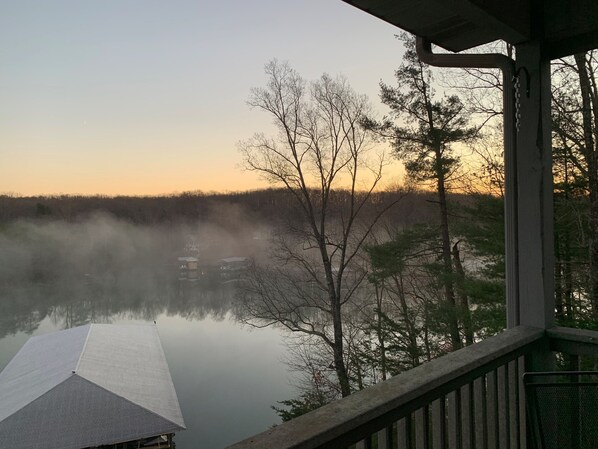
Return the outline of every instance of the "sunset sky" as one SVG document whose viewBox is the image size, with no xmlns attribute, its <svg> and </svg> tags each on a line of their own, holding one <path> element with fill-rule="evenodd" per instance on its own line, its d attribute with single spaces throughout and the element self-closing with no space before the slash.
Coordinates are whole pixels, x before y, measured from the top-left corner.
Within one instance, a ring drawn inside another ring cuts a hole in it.
<svg viewBox="0 0 598 449">
<path fill-rule="evenodd" d="M 268 130 L 270 119 L 245 105 L 251 87 L 264 85 L 263 64 L 274 58 L 286 60 L 307 79 L 315 79 L 323 73 L 343 74 L 357 91 L 368 95 L 375 107 L 384 113 L 377 96 L 379 79 L 392 83 L 394 70 L 401 62 L 402 46 L 393 36 L 399 30 L 338 0 L 207 0 L 0 0 L 0 193 L 27 194 L 124 194 L 145 195 L 192 191 L 230 191 L 266 187 L 255 175 L 241 171 L 237 143 L 256 132 Z"/>
</svg>

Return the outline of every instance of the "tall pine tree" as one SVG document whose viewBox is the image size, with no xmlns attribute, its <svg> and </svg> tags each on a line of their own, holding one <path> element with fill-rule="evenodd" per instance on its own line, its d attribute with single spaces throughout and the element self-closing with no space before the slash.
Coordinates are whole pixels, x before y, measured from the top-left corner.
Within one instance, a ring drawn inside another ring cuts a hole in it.
<svg viewBox="0 0 598 449">
<path fill-rule="evenodd" d="M 455 144 L 470 142 L 476 137 L 477 129 L 469 125 L 468 114 L 464 105 L 457 96 L 437 96 L 431 86 L 432 76 L 429 67 L 421 62 L 416 53 L 414 39 L 407 35 L 402 35 L 406 50 L 402 65 L 395 71 L 396 87 L 381 83 L 381 101 L 391 109 L 391 116 L 382 123 L 371 124 L 390 137 L 396 157 L 403 161 L 410 179 L 416 182 L 429 184 L 435 191 L 438 208 L 439 226 L 438 231 L 441 243 L 439 258 L 441 265 L 439 275 L 442 279 L 444 295 L 444 309 L 447 313 L 450 340 L 453 350 L 461 348 L 463 344 L 461 336 L 457 309 L 455 268 L 453 262 L 449 213 L 447 196 L 454 176 L 460 165 L 459 157 L 455 149 Z"/>
</svg>

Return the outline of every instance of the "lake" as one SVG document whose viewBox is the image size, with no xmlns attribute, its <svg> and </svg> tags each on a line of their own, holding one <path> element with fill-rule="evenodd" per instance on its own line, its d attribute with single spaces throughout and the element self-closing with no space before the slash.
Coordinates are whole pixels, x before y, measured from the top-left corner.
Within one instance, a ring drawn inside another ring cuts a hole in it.
<svg viewBox="0 0 598 449">
<path fill-rule="evenodd" d="M 138 279 L 80 277 L 58 282 L 34 282 L 3 286 L 0 290 L 0 371 L 31 336 L 93 322 L 102 323 L 156 323 L 188 430 L 176 434 L 177 449 L 219 449 L 264 430 L 281 421 L 270 407 L 282 400 L 296 396 L 297 392 L 290 382 L 291 376 L 283 361 L 286 351 L 282 331 L 274 328 L 256 329 L 241 325 L 234 318 L 234 286 L 193 284 L 161 279 L 150 282 Z"/>
</svg>

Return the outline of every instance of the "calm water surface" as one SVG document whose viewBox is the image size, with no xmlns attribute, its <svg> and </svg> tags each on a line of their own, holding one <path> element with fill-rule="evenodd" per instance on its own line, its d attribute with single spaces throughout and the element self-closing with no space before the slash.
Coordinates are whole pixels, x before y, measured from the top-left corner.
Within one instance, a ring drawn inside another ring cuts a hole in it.
<svg viewBox="0 0 598 449">
<path fill-rule="evenodd" d="M 289 382 L 290 376 L 283 362 L 285 351 L 281 330 L 273 329 L 254 329 L 243 326 L 234 320 L 232 286 L 191 286 L 168 282 L 159 282 L 141 287 L 135 282 L 111 279 L 107 282 L 77 279 L 57 284 L 39 283 L 1 287 L 0 292 L 0 371 L 31 336 L 92 322 L 105 323 L 151 323 L 156 320 L 166 356 L 188 430 L 178 433 L 175 440 L 179 449 L 218 449 L 265 430 L 280 421 L 270 407 L 278 401 L 295 396 L 295 390 Z"/>
</svg>

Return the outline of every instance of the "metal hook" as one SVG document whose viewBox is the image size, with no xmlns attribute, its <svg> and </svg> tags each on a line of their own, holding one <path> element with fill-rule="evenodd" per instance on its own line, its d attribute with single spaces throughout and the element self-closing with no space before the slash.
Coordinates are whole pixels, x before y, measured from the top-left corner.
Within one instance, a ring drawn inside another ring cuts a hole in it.
<svg viewBox="0 0 598 449">
<path fill-rule="evenodd" d="M 530 96 L 530 75 L 527 69 L 523 66 L 518 68 L 515 72 L 514 76 L 518 78 L 519 76 L 520 71 L 522 71 L 525 73 L 526 83 L 526 97 L 529 98 Z"/>
</svg>

